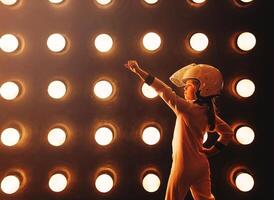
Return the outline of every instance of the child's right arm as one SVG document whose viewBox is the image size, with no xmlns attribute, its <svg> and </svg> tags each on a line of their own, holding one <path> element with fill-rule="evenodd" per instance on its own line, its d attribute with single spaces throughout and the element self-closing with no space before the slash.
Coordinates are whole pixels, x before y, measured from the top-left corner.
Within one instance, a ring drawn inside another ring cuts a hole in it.
<svg viewBox="0 0 274 200">
<path fill-rule="evenodd" d="M 135 61 L 128 61 L 128 63 L 124 66 L 136 74 L 144 81 L 154 89 L 158 94 L 174 112 L 177 114 L 179 110 L 187 112 L 190 105 L 184 99 L 180 97 L 167 85 L 164 82 L 157 78 L 152 76 L 147 72 L 140 68 L 137 62 Z"/>
</svg>

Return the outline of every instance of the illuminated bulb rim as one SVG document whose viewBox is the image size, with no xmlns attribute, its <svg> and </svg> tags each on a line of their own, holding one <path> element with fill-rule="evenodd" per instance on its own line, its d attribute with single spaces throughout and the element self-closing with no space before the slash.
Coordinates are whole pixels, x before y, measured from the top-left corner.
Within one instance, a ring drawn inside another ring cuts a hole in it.
<svg viewBox="0 0 274 200">
<path fill-rule="evenodd" d="M 97 0 L 93 0 L 94 4 L 98 7 L 102 9 L 113 7 L 112 6 L 116 3 L 114 2 L 118 0 L 112 0 L 107 4 L 103 5 L 98 2 Z"/>
<path fill-rule="evenodd" d="M 113 191 L 117 183 L 117 175 L 115 171 L 109 166 L 105 166 L 107 167 L 103 167 L 99 168 L 93 177 L 92 182 L 93 183 L 96 190 L 98 192 L 102 194 L 96 187 L 96 181 L 99 176 L 105 174 L 109 175 L 112 179 L 113 181 L 113 185 L 111 189 L 109 189 L 111 190 L 107 192 L 104 194 L 108 193 L 107 194 Z"/>
<path fill-rule="evenodd" d="M 92 95 L 90 96 L 94 97 L 93 96 L 97 99 L 101 101 L 108 101 L 109 103 L 109 100 L 113 100 L 115 95 L 117 91 L 116 84 L 113 80 L 107 77 L 103 77 L 95 81 L 92 85 Z M 97 83 L 102 82 L 100 81 L 105 81 L 109 83 L 110 84 L 112 88 L 112 92 L 111 93 L 108 97 L 104 98 L 101 98 L 96 95 L 95 91 L 95 87 Z"/>
<path fill-rule="evenodd" d="M 56 5 L 60 5 L 65 3 L 69 0 L 60 0 L 60 2 L 55 2 L 57 3 L 52 2 L 49 0 L 48 0 L 50 4 Z"/>
<path fill-rule="evenodd" d="M 0 139 L 1 139 L 3 131 L 5 131 L 7 129 L 11 128 L 17 130 L 19 134 L 18 142 L 15 144 L 10 146 L 10 147 L 15 146 L 16 146 L 21 142 L 22 136 L 23 132 L 22 134 L 22 129 L 17 127 L 16 128 L 14 127 L 6 127 L 8 128 L 3 128 L 5 129 L 1 130 L 0 135 Z M 2 141 L 1 142 L 2 144 Z"/>
<path fill-rule="evenodd" d="M 162 34 L 159 33 L 159 32 L 151 30 L 152 31 L 146 31 L 142 36 L 140 40 L 140 45 L 143 50 L 148 53 L 155 53 L 161 50 L 163 46 L 163 38 Z M 157 34 L 160 38 L 160 45 L 157 49 L 153 50 L 150 50 L 146 48 L 143 42 L 144 38 L 148 33 L 153 33 Z"/>
<path fill-rule="evenodd" d="M 238 125 L 238 126 L 234 128 L 234 137 L 237 142 L 238 143 L 242 145 L 247 145 L 245 144 L 240 143 L 240 141 L 238 141 L 237 137 L 237 133 L 239 129 L 243 128 L 247 128 L 251 130 L 254 138 L 253 139 L 251 142 L 252 143 L 247 144 L 249 145 L 253 143 L 256 136 L 255 135 L 254 128 L 249 125 L 248 125 L 242 124 L 244 125 Z"/>
<path fill-rule="evenodd" d="M 242 32 L 238 32 L 234 34 L 233 35 L 232 37 L 234 41 L 233 44 L 234 49 L 238 52 L 236 53 L 245 54 L 246 54 L 250 52 L 255 48 L 256 48 L 256 45 L 257 41 L 256 37 L 252 32 L 248 31 L 240 31 Z M 238 47 L 238 40 L 241 35 L 245 33 L 247 33 L 253 35 L 250 37 L 255 37 L 255 42 L 254 46 L 250 49 L 246 50 L 241 49 L 239 45 Z"/>
<path fill-rule="evenodd" d="M 238 166 L 233 168 L 230 173 L 230 182 L 233 186 L 234 187 L 238 190 L 237 186 L 236 185 L 236 181 L 237 175 L 241 174 L 242 173 L 246 173 L 252 176 L 253 178 L 254 176 L 250 169 L 249 169 L 245 166 L 241 165 L 243 166 Z"/>
<path fill-rule="evenodd" d="M 207 3 L 208 0 L 204 0 L 203 2 L 199 3 L 197 3 L 192 0 L 187 0 L 187 1 L 190 5 L 194 7 L 198 7 L 202 6 Z"/>
<path fill-rule="evenodd" d="M 141 140 L 141 142 L 147 146 L 147 145 L 143 140 L 143 133 L 145 129 L 151 127 L 155 128 L 159 131 L 160 135 L 160 138 L 158 142 L 156 143 L 159 144 L 160 142 L 162 137 L 163 129 L 162 129 L 160 124 L 156 122 L 152 121 L 146 121 L 148 122 L 144 122 L 141 126 L 138 132 L 139 132 L 139 135 L 138 135 Z M 154 145 L 148 145 L 151 146 L 156 146 Z"/>
<path fill-rule="evenodd" d="M 240 0 L 233 0 L 235 4 L 236 5 L 240 7 L 246 7 L 251 5 L 257 0 L 252 0 L 249 2 L 244 2 Z"/>
<path fill-rule="evenodd" d="M 51 145 L 55 147 L 58 147 L 63 146 L 67 144 L 69 139 L 69 133 L 67 128 L 62 125 L 57 125 L 59 126 L 55 126 L 49 129 L 47 133 L 47 142 Z M 65 139 L 63 143 L 61 145 L 57 145 L 50 143 L 49 138 L 49 133 L 54 129 L 62 129 L 60 130 L 64 131 L 65 135 Z"/>
<path fill-rule="evenodd" d="M 162 129 L 157 126 L 159 125 L 152 124 L 150 125 L 143 126 L 145 127 L 141 129 L 141 133 L 140 135 L 142 142 L 143 143 L 147 146 L 154 146 L 158 144 L 159 144 L 160 140 L 161 142 L 162 133 Z M 153 128 L 157 129 L 160 135 L 158 136 L 160 137 L 156 144 L 148 144 L 143 140 L 143 136 L 144 132 L 147 128 Z"/>
<path fill-rule="evenodd" d="M 71 177 L 70 172 L 66 169 L 55 169 L 53 170 L 52 170 L 48 178 L 48 187 L 51 191 L 55 193 L 58 192 L 56 193 L 61 193 L 67 190 L 70 184 L 70 181 Z M 64 190 L 58 191 L 54 191 L 51 187 L 50 189 L 50 184 L 49 184 L 52 177 L 53 176 L 57 174 L 60 174 L 64 176 L 66 180 L 66 184 L 64 188 L 62 189 Z"/>
<path fill-rule="evenodd" d="M 1 3 L 5 6 L 12 6 L 13 7 L 19 5 L 19 2 L 20 4 L 22 0 L 18 0 L 13 4 L 8 5 L 8 4 L 3 3 L 3 0 L 0 0 L 0 4 Z"/>
<path fill-rule="evenodd" d="M 193 54 L 200 54 L 206 52 L 210 47 L 210 37 L 208 33 L 202 31 L 196 30 L 198 31 L 188 33 L 188 34 L 184 40 L 183 39 L 183 44 L 186 46 L 187 50 Z M 208 43 L 206 47 L 202 50 L 198 50 L 200 51 L 193 49 L 195 48 L 192 48 L 190 40 L 191 40 L 192 36 L 193 36 L 198 33 L 200 33 L 206 36 L 207 38 Z"/>
<path fill-rule="evenodd" d="M 62 33 L 56 32 L 52 33 L 51 32 L 48 36 L 46 41 L 47 49 L 51 54 L 55 54 L 62 55 L 68 52 L 68 51 L 70 47 L 70 41 L 66 35 Z M 48 45 L 48 41 L 50 36 L 54 35 L 57 34 L 58 34 L 59 37 L 59 35 L 62 36 L 65 41 L 65 45 L 64 45 L 63 49 L 57 51 L 51 50 L 49 46 Z M 56 4 L 54 5 L 57 5 L 62 4 L 60 3 Z"/>
<path fill-rule="evenodd" d="M 22 85 L 23 85 L 20 81 L 14 80 L 10 80 L 6 81 L 2 83 L 0 83 L 0 87 L 4 84 L 8 82 L 9 82 L 13 83 L 17 85 L 19 91 L 18 92 L 17 96 L 13 99 L 10 101 L 15 101 L 19 99 L 21 97 L 22 97 L 23 92 L 24 94 L 24 89 Z M 11 100 L 5 99 L 5 98 L 1 96 L 0 98 L 2 98 L 9 101 Z"/>
<path fill-rule="evenodd" d="M 97 131 L 102 128 L 106 128 L 110 130 L 112 133 L 112 139 L 110 143 L 106 145 L 101 145 L 100 143 L 100 146 L 105 147 L 106 147 L 112 144 L 114 141 L 116 137 L 116 128 L 114 127 L 115 126 L 109 123 L 105 124 L 100 124 L 100 126 L 96 127 L 96 129 L 94 131 L 93 137 L 97 145 L 97 142 L 95 138 Z"/>
<path fill-rule="evenodd" d="M 161 174 L 159 170 L 155 167 L 153 166 L 149 166 L 145 168 L 142 172 L 140 178 L 141 184 L 146 175 L 150 174 L 154 174 L 159 177 L 160 181 L 161 179 Z"/>
<path fill-rule="evenodd" d="M 107 31 L 101 31 L 103 32 L 98 33 L 91 37 L 92 38 L 91 41 L 92 46 L 91 44 L 91 46 L 95 48 L 96 52 L 100 53 L 99 54 L 103 56 L 104 55 L 109 55 L 114 51 L 116 47 L 115 43 L 116 39 L 114 35 L 115 34 L 110 33 Z M 97 49 L 96 45 L 96 41 L 97 37 L 98 37 L 102 35 L 106 35 L 110 37 L 112 42 L 112 44 L 109 50 L 105 51 L 101 51 L 98 49 Z"/>
<path fill-rule="evenodd" d="M 141 0 L 141 1 L 145 6 L 149 6 L 149 7 L 157 5 L 162 1 L 160 0 L 153 0 L 156 2 L 152 3 L 149 3 L 145 0 Z"/>
<path fill-rule="evenodd" d="M 62 129 L 65 133 L 66 137 L 65 141 L 62 146 L 68 143 L 69 140 L 71 135 L 71 130 L 66 124 L 62 123 L 58 123 L 53 125 L 47 130 L 46 140 L 48 137 L 48 135 L 50 131 L 57 128 L 58 129 Z"/>
<path fill-rule="evenodd" d="M 5 33 L 7 34 L 0 35 L 0 40 L 1 38 L 1 37 L 8 34 L 8 35 L 12 35 L 12 36 L 16 37 L 17 41 L 18 41 L 18 45 L 16 49 L 14 51 L 10 52 L 6 52 L 4 53 L 11 54 L 17 54 L 21 53 L 24 48 L 25 45 L 24 40 L 20 35 L 13 33 Z M 0 50 L 4 51 L 4 50 L 0 48 Z M 18 4 L 18 3 L 19 2 L 15 3 Z"/>
<path fill-rule="evenodd" d="M 148 100 L 148 99 L 151 100 L 156 99 L 158 96 L 158 94 L 155 90 L 155 94 L 157 94 L 157 95 L 151 98 L 151 97 L 144 96 L 146 95 L 143 93 L 143 88 L 148 87 L 149 87 L 149 85 L 145 86 L 145 83 L 140 83 L 139 87 L 139 91 L 138 89 L 140 95 L 145 99 Z"/>
<path fill-rule="evenodd" d="M 66 189 L 69 185 L 71 180 L 71 176 L 72 172 L 65 167 L 63 166 L 58 166 L 60 167 L 56 167 L 56 168 L 51 170 L 48 174 L 48 183 L 50 179 L 53 175 L 57 174 L 61 174 L 64 175 L 67 180 L 67 182 Z"/>
<path fill-rule="evenodd" d="M 238 79 L 233 81 L 233 91 L 236 96 L 240 98 L 248 98 L 254 95 L 254 94 L 256 90 L 256 86 L 254 82 L 250 78 L 246 78 L 242 77 L 244 78 L 238 78 Z M 242 81 L 249 81 L 252 85 L 253 86 L 255 87 L 253 93 L 250 95 L 246 97 L 245 96 L 241 96 L 239 92 L 238 94 L 237 88 L 237 85 Z"/>
<path fill-rule="evenodd" d="M 70 90 L 70 85 L 68 81 L 61 78 L 57 78 L 49 81 L 46 89 L 47 95 L 51 100 L 58 101 L 62 101 L 68 97 L 71 91 Z M 63 96 L 61 97 L 55 98 L 57 97 L 52 97 L 49 93 L 49 87 L 53 82 L 57 82 L 56 81 L 59 83 L 60 81 L 63 85 L 64 83 L 65 88 L 65 92 Z"/>
<path fill-rule="evenodd" d="M 139 180 L 141 185 L 144 190 L 146 189 L 143 186 L 143 181 L 146 176 L 146 175 L 150 174 L 154 174 L 155 175 L 159 178 L 160 182 L 160 188 L 161 186 L 162 179 L 160 171 L 155 167 L 153 166 L 148 166 L 148 167 L 144 169 L 141 173 L 140 179 Z"/>
<path fill-rule="evenodd" d="M 0 185 L 2 181 L 5 177 L 9 176 L 13 176 L 17 177 L 20 183 L 19 187 L 16 193 L 21 190 L 22 190 L 24 186 L 25 186 L 27 181 L 26 182 L 25 173 L 22 171 L 24 170 L 18 169 L 11 169 L 6 173 L 5 174 L 5 175 L 1 177 L 0 183 Z"/>
</svg>

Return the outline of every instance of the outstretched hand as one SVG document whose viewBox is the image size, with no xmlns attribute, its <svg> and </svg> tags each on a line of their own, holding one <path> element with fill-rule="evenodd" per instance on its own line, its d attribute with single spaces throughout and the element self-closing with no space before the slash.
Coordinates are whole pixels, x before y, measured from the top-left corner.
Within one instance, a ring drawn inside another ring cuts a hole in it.
<svg viewBox="0 0 274 200">
<path fill-rule="evenodd" d="M 136 60 L 130 60 L 125 64 L 124 65 L 125 67 L 134 73 L 137 73 L 140 68 Z"/>
</svg>

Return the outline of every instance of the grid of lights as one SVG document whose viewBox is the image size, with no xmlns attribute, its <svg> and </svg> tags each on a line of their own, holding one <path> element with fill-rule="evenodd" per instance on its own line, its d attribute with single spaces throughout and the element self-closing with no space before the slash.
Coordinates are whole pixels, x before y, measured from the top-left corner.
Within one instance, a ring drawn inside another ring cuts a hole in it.
<svg viewBox="0 0 274 200">
<path fill-rule="evenodd" d="M 68 49 L 70 40 L 65 34 L 57 33 L 53 33 L 47 38 L 46 45 L 50 51 L 57 54 Z M 145 51 L 156 53 L 161 49 L 163 42 L 162 33 L 149 32 L 144 34 L 140 40 Z M 6 33 L 0 37 L 0 49 L 5 53 L 12 53 L 17 52 L 21 47 L 22 39 L 16 35 L 11 33 Z M 248 192 L 254 187 L 254 180 L 251 174 L 247 172 L 238 170 L 233 172 L 234 177 L 233 182 L 238 189 L 243 192 Z M 1 178 L 1 190 L 7 194 L 13 194 L 19 190 L 24 176 L 16 175 L 11 173 Z M 209 37 L 204 33 L 198 32 L 192 34 L 187 42 L 193 51 L 197 53 L 201 53 L 207 49 L 210 42 Z M 250 32 L 241 32 L 235 40 L 238 50 L 245 53 L 251 51 L 256 46 L 256 38 L 254 34 Z M 22 86 L 18 83 L 14 81 L 7 81 L 1 84 L 0 91 L 1 97 L 6 100 L 13 100 L 20 96 Z M 97 190 L 102 193 L 107 193 L 112 190 L 115 185 L 115 179 L 112 173 L 105 172 L 98 175 L 94 183 Z M 100 80 L 94 85 L 93 92 L 100 100 L 108 99 L 113 95 L 115 84 L 107 80 Z M 49 178 L 48 187 L 54 192 L 61 192 L 65 190 L 69 183 L 69 176 L 65 173 L 55 173 Z M 1 133 L 1 143 L 8 147 L 17 145 L 20 142 L 22 135 L 21 131 L 11 127 L 4 129 Z M 113 49 L 114 42 L 113 36 L 103 33 L 96 36 L 93 44 L 98 51 L 103 54 L 109 52 Z M 110 127 L 99 127 L 93 137 L 99 146 L 106 146 L 112 144 L 115 133 Z M 48 86 L 48 95 L 54 99 L 61 99 L 65 97 L 68 89 L 66 81 L 54 80 Z M 151 172 L 142 177 L 142 185 L 145 191 L 150 192 L 156 192 L 159 188 L 161 184 L 160 175 Z M 54 146 L 61 146 L 66 142 L 67 136 L 67 130 L 59 127 L 55 127 L 48 132 L 48 142 Z M 158 144 L 161 138 L 161 131 L 157 128 L 153 126 L 147 126 L 142 133 L 142 139 L 145 144 L 150 145 L 154 145 Z M 243 79 L 238 81 L 235 86 L 235 90 L 238 95 L 246 98 L 252 96 L 255 90 L 255 85 L 250 79 Z M 248 145 L 253 142 L 255 135 L 253 130 L 247 126 L 242 126 L 237 128 L 235 136 L 238 142 L 243 145 Z M 156 91 L 146 84 L 143 84 L 141 89 L 144 96 L 150 100 L 158 96 Z M 0 2 L 7 6 L 13 6 L 17 4 L 18 0 L 1 0 Z M 97 3 L 104 6 L 114 2 L 110 0 L 97 0 Z M 48 0 L 53 4 L 61 4 L 65 0 Z M 159 0 L 143 0 L 148 4 L 156 4 Z M 206 0 L 193 0 L 192 2 L 198 4 L 203 4 Z M 206 133 L 202 142 L 205 143 L 209 135 Z M 252 0 L 240 0 L 246 3 L 252 2 Z"/>
</svg>

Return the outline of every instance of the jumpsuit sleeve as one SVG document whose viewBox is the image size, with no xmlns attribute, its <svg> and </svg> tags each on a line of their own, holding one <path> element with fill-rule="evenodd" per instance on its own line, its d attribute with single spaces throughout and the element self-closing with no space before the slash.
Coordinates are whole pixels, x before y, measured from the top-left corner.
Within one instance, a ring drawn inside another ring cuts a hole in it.
<svg viewBox="0 0 274 200">
<path fill-rule="evenodd" d="M 174 112 L 176 115 L 179 111 L 183 112 L 187 112 L 189 110 L 190 106 L 190 104 L 182 98 L 177 95 L 171 88 L 162 81 L 159 79 L 155 77 L 155 78 L 152 84 L 150 85 L 158 94 L 165 102 Z"/>
<path fill-rule="evenodd" d="M 221 117 L 216 116 L 216 124 L 215 131 L 221 136 L 218 139 L 218 141 L 225 145 L 227 145 L 232 141 L 234 134 L 234 133 L 230 126 L 224 121 L 220 118 Z"/>
</svg>

